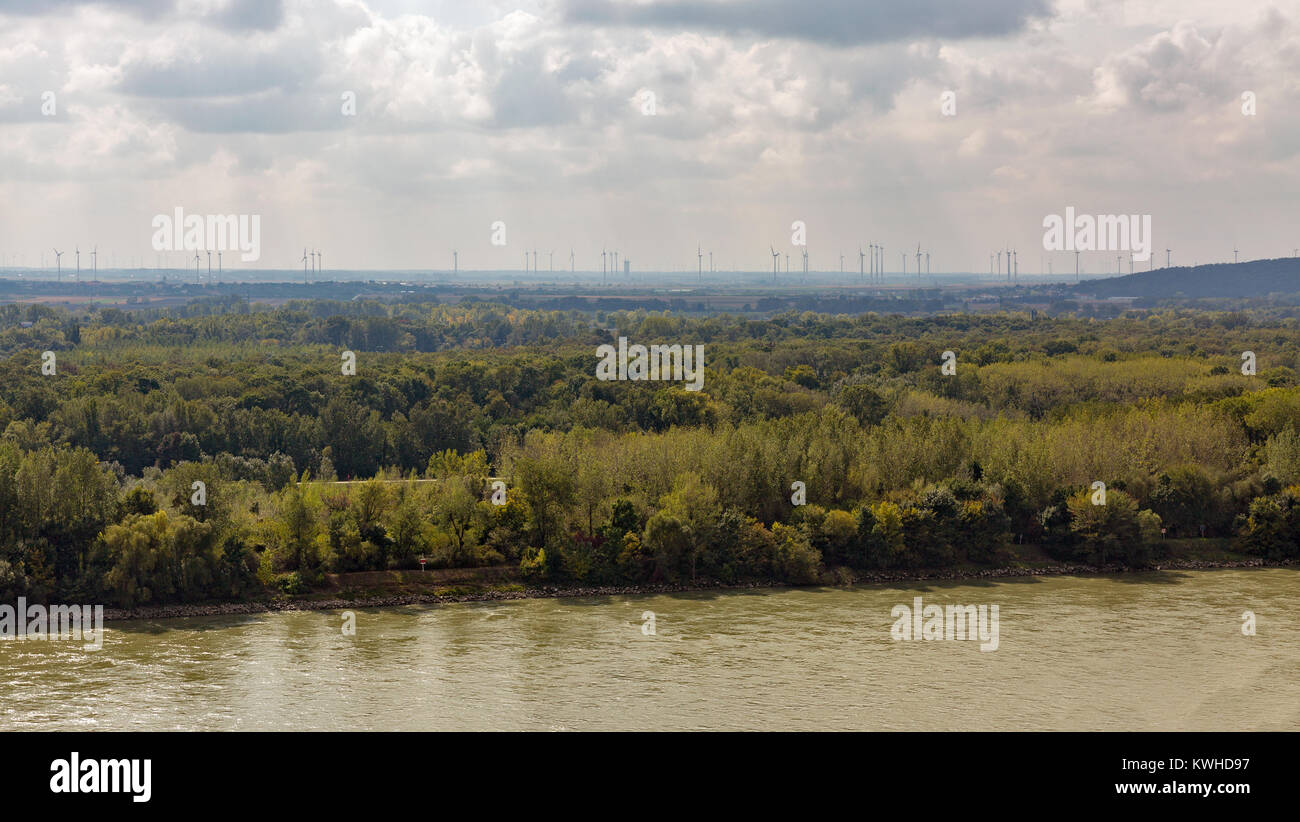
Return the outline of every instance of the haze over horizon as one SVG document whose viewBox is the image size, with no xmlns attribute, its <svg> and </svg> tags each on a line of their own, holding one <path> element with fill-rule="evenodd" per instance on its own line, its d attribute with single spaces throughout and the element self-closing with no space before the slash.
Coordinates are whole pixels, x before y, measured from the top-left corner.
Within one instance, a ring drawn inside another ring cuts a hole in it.
<svg viewBox="0 0 1300 822">
<path fill-rule="evenodd" d="M 326 271 L 450 269 L 453 247 L 462 270 L 518 270 L 524 251 L 537 250 L 542 277 L 554 250 L 554 270 L 601 270 L 600 249 L 617 250 L 638 271 L 695 272 L 697 242 L 720 270 L 770 271 L 769 243 L 799 267 L 790 223 L 806 222 L 812 269 L 856 271 L 858 245 L 884 244 L 886 271 L 898 273 L 901 253 L 931 252 L 933 272 L 985 272 L 990 252 L 1016 247 L 1022 278 L 1047 268 L 1073 273 L 1073 252 L 1042 252 L 1043 218 L 1072 206 L 1084 214 L 1151 214 L 1157 268 L 1171 246 L 1174 266 L 1193 264 L 1289 256 L 1300 241 L 1291 218 L 1300 169 L 1300 2 L 1209 3 L 1001 0 L 909 4 L 756 0 L 696 3 L 581 0 L 512 3 L 163 0 L 41 3 L 0 2 L 0 252 L 10 266 L 54 266 L 52 250 L 100 249 L 100 268 L 157 265 L 151 221 L 157 214 L 260 214 L 261 257 L 245 264 L 227 252 L 224 269 L 295 269 L 305 247 L 323 250 Z M 1085 271 L 1114 273 L 1115 251 L 1084 253 Z M 506 246 L 490 243 L 495 221 L 506 224 Z M 955 92 L 956 115 L 943 115 L 940 95 Z M 1242 114 L 1244 92 L 1255 95 L 1256 114 Z M 344 114 L 347 92 L 355 94 L 355 115 Z M 56 111 L 42 113 L 50 91 Z"/>
</svg>

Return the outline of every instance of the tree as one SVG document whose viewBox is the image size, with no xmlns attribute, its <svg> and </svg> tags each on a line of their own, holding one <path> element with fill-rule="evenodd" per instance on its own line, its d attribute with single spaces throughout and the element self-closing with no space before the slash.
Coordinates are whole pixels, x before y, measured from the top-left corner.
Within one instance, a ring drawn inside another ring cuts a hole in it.
<svg viewBox="0 0 1300 822">
<path fill-rule="evenodd" d="M 467 563 L 469 556 L 465 553 L 467 532 L 474 519 L 480 499 L 475 489 L 479 482 L 472 477 L 448 477 L 440 485 L 434 507 L 437 521 L 447 529 L 455 541 L 455 562 L 458 564 Z"/>
<path fill-rule="evenodd" d="M 864 427 L 878 425 L 884 418 L 888 409 L 886 401 L 877 391 L 865 384 L 851 384 L 843 387 L 836 397 L 836 402 L 853 416 Z"/>
<path fill-rule="evenodd" d="M 272 521 L 278 544 L 277 555 L 285 571 L 308 571 L 314 569 L 318 562 L 316 542 L 320 529 L 319 519 L 321 508 L 319 499 L 302 484 L 295 484 L 286 488 L 281 495 L 277 520 Z"/>
<path fill-rule="evenodd" d="M 1071 518 L 1070 529 L 1079 539 L 1076 556 L 1099 566 L 1114 561 L 1126 561 L 1138 557 L 1142 544 L 1137 503 L 1130 495 L 1118 490 L 1108 490 L 1104 505 L 1093 505 L 1092 492 L 1085 490 L 1068 497 L 1068 506 Z"/>
</svg>

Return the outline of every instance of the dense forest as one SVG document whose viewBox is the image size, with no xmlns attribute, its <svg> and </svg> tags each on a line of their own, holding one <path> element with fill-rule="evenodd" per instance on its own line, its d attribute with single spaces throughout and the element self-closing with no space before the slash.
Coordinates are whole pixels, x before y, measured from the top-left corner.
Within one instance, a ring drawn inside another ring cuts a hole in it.
<svg viewBox="0 0 1300 822">
<path fill-rule="evenodd" d="M 1105 320 L 1019 314 L 903 316 L 788 313 L 762 319 L 724 315 L 523 310 L 484 300 L 457 304 L 310 301 L 269 308 L 229 297 L 169 311 L 66 311 L 41 305 L 0 305 L 0 599 L 90 599 L 125 606 L 304 593 L 330 573 L 406 568 L 511 565 L 527 578 L 593 584 L 841 580 L 863 571 L 1003 565 L 1026 545 L 1058 560 L 1141 566 L 1163 557 L 1169 537 L 1231 538 L 1236 549 L 1274 560 L 1300 556 L 1300 321 L 1263 312 L 1133 311 Z M 704 345 L 706 373 L 702 392 L 671 382 L 598 381 L 596 348 L 621 336 L 636 343 Z M 1243 374 L 1243 352 L 1253 352 L 1256 373 Z M 943 373 L 944 351 L 955 354 L 955 374 Z"/>
</svg>

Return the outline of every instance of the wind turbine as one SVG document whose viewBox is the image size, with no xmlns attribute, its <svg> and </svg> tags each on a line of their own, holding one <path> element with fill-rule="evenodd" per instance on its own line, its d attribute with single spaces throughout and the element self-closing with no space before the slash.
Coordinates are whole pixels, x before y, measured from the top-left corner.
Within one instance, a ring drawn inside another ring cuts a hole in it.
<svg viewBox="0 0 1300 822">
<path fill-rule="evenodd" d="M 548 273 L 553 273 L 553 250 L 548 250 Z"/>
<path fill-rule="evenodd" d="M 607 253 L 604 247 L 602 247 L 601 258 L 602 256 L 602 284 L 606 283 L 607 276 L 606 255 Z"/>
<path fill-rule="evenodd" d="M 1013 249 L 1012 254 L 1013 267 L 1012 272 L 1014 279 L 1018 284 L 1018 253 Z"/>
<path fill-rule="evenodd" d="M 1076 282 L 1080 282 L 1080 263 L 1079 259 L 1080 251 L 1076 250 L 1075 252 L 1076 256 Z"/>
<path fill-rule="evenodd" d="M 304 281 L 307 281 L 308 277 L 307 262 L 308 264 L 308 255 L 307 250 L 308 249 L 304 248 L 303 255 L 301 261 L 303 263 L 304 273 Z"/>
<path fill-rule="evenodd" d="M 79 246 L 76 246 L 75 252 L 76 254 L 76 273 L 75 278 L 78 283 L 80 282 L 80 278 L 79 251 Z"/>
<path fill-rule="evenodd" d="M 702 282 L 702 251 L 701 247 L 697 242 L 697 276 L 699 281 Z"/>
<path fill-rule="evenodd" d="M 61 282 L 61 256 L 63 252 L 61 252 L 54 248 L 54 252 L 56 256 L 56 264 L 57 268 L 58 282 Z"/>
<path fill-rule="evenodd" d="M 906 272 L 906 262 L 907 256 L 905 252 L 900 252 L 900 256 L 902 261 L 902 274 L 905 278 Z"/>
<path fill-rule="evenodd" d="M 222 252 L 218 250 L 218 282 L 221 283 L 222 265 Z"/>
<path fill-rule="evenodd" d="M 860 280 L 865 280 L 865 254 L 862 249 L 861 244 L 859 248 L 860 268 Z"/>
<path fill-rule="evenodd" d="M 925 252 L 925 271 L 926 275 L 930 275 L 930 252 Z"/>
<path fill-rule="evenodd" d="M 196 283 L 201 283 L 200 266 L 200 256 L 197 250 L 194 258 L 196 265 Z"/>
<path fill-rule="evenodd" d="M 208 280 L 210 284 L 211 278 L 211 260 L 212 252 L 209 250 L 205 250 L 207 256 L 208 276 Z"/>
<path fill-rule="evenodd" d="M 844 271 L 844 265 L 845 257 L 841 252 L 840 259 L 840 272 L 843 273 Z"/>
<path fill-rule="evenodd" d="M 916 265 L 918 279 L 921 275 L 921 259 L 922 255 L 919 242 L 918 245 L 916 255 Z"/>
<path fill-rule="evenodd" d="M 1234 245 L 1234 264 L 1238 262 L 1238 250 Z"/>
<path fill-rule="evenodd" d="M 575 254 L 573 249 L 571 248 L 570 260 L 571 262 L 571 273 L 574 273 L 575 269 Z"/>
<path fill-rule="evenodd" d="M 458 251 L 453 248 L 453 256 L 454 274 L 458 274 Z"/>
<path fill-rule="evenodd" d="M 1167 258 L 1166 267 L 1170 267 L 1170 259 L 1171 249 L 1167 248 L 1166 249 Z"/>
<path fill-rule="evenodd" d="M 805 278 L 808 273 L 809 269 L 809 256 L 805 246 L 802 252 L 803 274 Z"/>
<path fill-rule="evenodd" d="M 780 255 L 777 251 L 776 253 L 774 249 L 770 244 L 770 250 L 773 260 L 773 282 L 777 282 L 777 275 L 778 263 Z"/>
<path fill-rule="evenodd" d="M 91 254 L 92 264 L 92 279 L 97 281 L 97 245 L 93 247 Z"/>
<path fill-rule="evenodd" d="M 710 268 L 711 274 L 714 273 L 713 253 L 711 250 L 709 255 L 710 259 Z"/>
</svg>

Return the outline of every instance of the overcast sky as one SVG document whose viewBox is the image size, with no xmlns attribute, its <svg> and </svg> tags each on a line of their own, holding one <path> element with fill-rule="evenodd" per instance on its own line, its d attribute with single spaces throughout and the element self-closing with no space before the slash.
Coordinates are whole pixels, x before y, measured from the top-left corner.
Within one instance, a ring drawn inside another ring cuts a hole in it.
<svg viewBox="0 0 1300 822">
<path fill-rule="evenodd" d="M 1151 214 L 1159 262 L 1169 245 L 1175 264 L 1212 261 L 1289 255 L 1300 240 L 1300 2 L 1071 0 L 549 0 L 534 2 L 375 0 L 154 0 L 103 2 L 0 0 L 0 251 L 8 264 L 53 265 L 51 248 L 100 247 L 100 264 L 154 263 L 152 218 L 180 207 L 190 214 L 261 214 L 261 268 L 298 268 L 304 246 L 321 248 L 328 268 L 446 268 L 456 247 L 462 268 L 520 268 L 523 250 L 554 251 L 554 268 L 600 269 L 600 248 L 618 249 L 638 269 L 695 270 L 697 242 L 720 268 L 770 269 L 769 243 L 792 254 L 790 223 L 803 220 L 814 269 L 857 269 L 858 244 L 883 243 L 891 270 L 920 243 L 936 271 L 987 271 L 990 251 L 1016 246 L 1024 274 L 1040 269 L 1044 217 L 1073 205 L 1082 214 Z M 1099 252 L 1084 257 L 1087 271 L 1115 270 L 1115 253 Z M 506 247 L 491 245 L 491 223 L 506 223 Z M 1050 255 L 1057 272 L 1074 269 L 1072 253 Z M 945 89 L 956 94 L 956 116 L 940 110 Z M 1256 116 L 1241 112 L 1246 90 L 1255 94 Z M 42 114 L 44 92 L 53 92 L 56 114 Z M 355 116 L 343 113 L 345 92 L 355 93 Z"/>
</svg>

